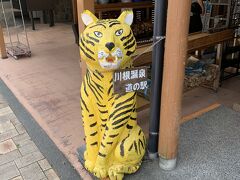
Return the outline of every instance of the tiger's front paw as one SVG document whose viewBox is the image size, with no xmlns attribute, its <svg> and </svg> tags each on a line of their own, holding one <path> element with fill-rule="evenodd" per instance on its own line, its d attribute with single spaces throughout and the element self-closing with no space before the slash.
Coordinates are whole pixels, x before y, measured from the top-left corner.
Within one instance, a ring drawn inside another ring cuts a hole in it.
<svg viewBox="0 0 240 180">
<path fill-rule="evenodd" d="M 94 168 L 95 164 L 94 166 L 94 162 L 93 164 L 90 160 L 86 160 L 84 165 L 86 169 L 90 172 L 93 172 Z"/>
<path fill-rule="evenodd" d="M 96 166 L 93 171 L 94 175 L 99 178 L 106 178 L 108 176 L 108 172 L 106 168 L 105 167 L 97 166 Z"/>
</svg>

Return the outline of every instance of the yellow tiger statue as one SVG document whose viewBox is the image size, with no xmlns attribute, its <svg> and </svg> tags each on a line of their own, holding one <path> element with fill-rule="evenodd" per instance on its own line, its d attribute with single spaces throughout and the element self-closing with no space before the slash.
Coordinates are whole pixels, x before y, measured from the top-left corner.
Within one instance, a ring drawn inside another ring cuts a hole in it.
<svg viewBox="0 0 240 180">
<path fill-rule="evenodd" d="M 132 66 L 132 57 L 136 48 L 136 41 L 130 26 L 133 21 L 133 11 L 123 11 L 118 19 L 112 19 L 100 20 L 89 11 L 85 10 L 82 14 L 82 19 L 87 28 L 84 31 L 80 36 L 80 51 L 81 59 L 85 61 L 87 65 L 87 71 L 82 83 L 81 90 L 81 103 L 83 123 L 85 133 L 86 145 L 86 150 L 84 154 L 85 164 L 85 168 L 99 178 L 104 178 L 108 177 L 112 180 L 119 179 L 123 179 L 124 174 L 134 173 L 138 170 L 145 152 L 146 142 L 144 134 L 141 128 L 137 125 L 136 100 L 136 92 L 127 93 L 123 95 L 113 94 L 113 74 L 114 70 L 128 68 Z"/>
</svg>

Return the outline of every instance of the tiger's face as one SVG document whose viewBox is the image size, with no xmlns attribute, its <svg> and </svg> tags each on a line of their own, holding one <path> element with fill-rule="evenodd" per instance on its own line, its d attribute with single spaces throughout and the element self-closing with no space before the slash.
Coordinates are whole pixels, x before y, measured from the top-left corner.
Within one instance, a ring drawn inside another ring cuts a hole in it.
<svg viewBox="0 0 240 180">
<path fill-rule="evenodd" d="M 118 19 L 113 19 L 99 20 L 89 11 L 85 11 L 82 15 L 82 19 L 87 28 L 84 31 L 81 35 L 80 44 L 80 52 L 82 60 L 85 60 L 88 66 L 92 69 L 96 69 L 100 71 L 110 71 L 118 69 L 123 68 L 131 62 L 131 58 L 135 51 L 136 47 L 136 41 L 133 35 L 132 31 L 130 27 L 133 21 L 133 11 L 124 11 Z"/>
</svg>

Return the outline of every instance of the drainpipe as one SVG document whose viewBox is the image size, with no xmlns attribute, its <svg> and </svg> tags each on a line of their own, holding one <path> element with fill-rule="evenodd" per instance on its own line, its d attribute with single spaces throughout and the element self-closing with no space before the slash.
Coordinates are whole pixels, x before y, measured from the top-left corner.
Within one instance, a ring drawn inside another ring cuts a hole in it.
<svg viewBox="0 0 240 180">
<path fill-rule="evenodd" d="M 164 49 L 164 45 L 165 41 L 163 40 L 162 40 L 154 46 L 153 50 L 152 63 L 152 71 L 151 100 L 150 117 L 149 132 L 148 153 L 150 159 L 154 159 L 158 157 L 158 145 L 159 129 L 160 109 L 161 95 L 162 81 L 163 67 Z M 155 5 L 154 24 L 154 28 L 153 43 L 157 42 L 160 38 L 161 36 L 165 36 L 166 28 L 166 24 L 167 4 L 167 0 L 155 0 Z"/>
</svg>

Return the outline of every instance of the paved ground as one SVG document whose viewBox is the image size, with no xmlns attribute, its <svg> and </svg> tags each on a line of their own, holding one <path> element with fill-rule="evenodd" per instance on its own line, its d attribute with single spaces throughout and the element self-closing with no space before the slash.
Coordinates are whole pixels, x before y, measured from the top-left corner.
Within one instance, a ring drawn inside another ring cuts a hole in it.
<svg viewBox="0 0 240 180">
<path fill-rule="evenodd" d="M 158 161 L 153 161 L 145 160 L 141 168 L 136 174 L 124 178 L 127 180 L 147 180 L 145 179 L 154 180 L 240 180 L 240 155 L 239 151 L 240 147 L 240 113 L 236 112 L 231 109 L 224 106 L 221 107 L 205 114 L 200 117 L 186 123 L 181 126 L 180 133 L 180 137 L 177 167 L 174 171 L 164 171 L 158 168 Z"/>
<path fill-rule="evenodd" d="M 24 127 L 20 122 L 11 109 L 6 101 L 0 93 L 0 179 L 3 180 L 9 180 L 7 179 L 16 180 L 59 180 L 59 178 L 49 163 L 39 150 L 29 135 Z"/>
</svg>

